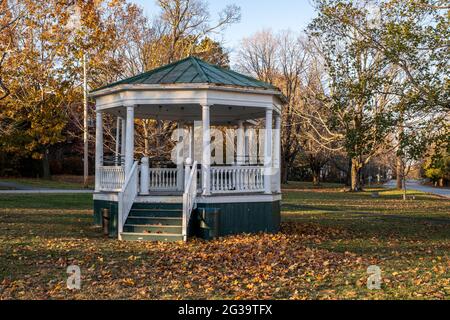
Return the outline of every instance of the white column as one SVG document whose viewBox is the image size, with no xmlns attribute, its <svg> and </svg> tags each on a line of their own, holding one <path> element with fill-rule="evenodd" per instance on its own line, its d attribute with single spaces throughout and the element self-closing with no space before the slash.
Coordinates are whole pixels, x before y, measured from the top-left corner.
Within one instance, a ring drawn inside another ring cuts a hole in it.
<svg viewBox="0 0 450 320">
<path fill-rule="evenodd" d="M 244 138 L 243 157 L 243 163 L 246 164 L 250 165 L 255 164 L 251 162 L 254 161 L 253 155 L 251 153 L 251 147 L 250 145 L 254 136 L 252 135 L 250 130 L 253 130 L 247 126 L 249 125 L 244 125 Z"/>
<path fill-rule="evenodd" d="M 267 108 L 266 111 L 265 134 L 265 146 L 264 169 L 264 189 L 266 194 L 271 194 L 271 187 L 272 165 L 272 114 L 273 112 L 271 108 Z"/>
<path fill-rule="evenodd" d="M 202 175 L 203 191 L 203 195 L 208 196 L 210 195 L 210 175 L 211 153 L 211 141 L 210 118 L 210 106 L 204 105 L 202 108 L 202 133 L 203 131 L 202 138 L 203 144 L 202 153 Z"/>
<path fill-rule="evenodd" d="M 276 179 L 276 192 L 281 193 L 281 171 L 280 173 L 281 163 L 280 159 L 281 157 L 281 117 L 278 113 L 275 117 L 275 122 L 274 143 L 274 167 L 276 174 L 273 179 Z"/>
<path fill-rule="evenodd" d="M 187 158 L 186 161 L 185 166 L 185 170 L 184 177 L 185 175 L 184 182 L 184 189 L 187 190 L 188 186 L 187 184 L 190 176 L 191 171 L 191 167 L 193 163 L 193 162 L 191 158 Z"/>
<path fill-rule="evenodd" d="M 121 136 L 121 154 L 120 165 L 122 165 L 122 157 L 126 156 L 125 155 L 126 149 L 125 151 L 126 141 L 126 118 L 122 118 L 122 123 Z"/>
<path fill-rule="evenodd" d="M 140 191 L 141 195 L 149 195 L 149 157 L 145 157 L 141 159 L 141 174 L 140 187 Z"/>
<path fill-rule="evenodd" d="M 133 165 L 134 159 L 134 108 L 133 106 L 129 106 L 127 107 L 126 130 L 126 135 L 125 158 L 125 174 L 127 178 L 128 176 L 131 171 Z"/>
<path fill-rule="evenodd" d="M 120 133 L 121 121 L 120 117 L 117 117 L 116 126 L 116 135 L 115 154 L 115 166 L 118 166 L 120 162 L 119 158 L 120 146 Z"/>
<path fill-rule="evenodd" d="M 243 121 L 238 121 L 237 138 L 237 150 L 236 148 L 237 165 L 241 165 L 245 164 L 245 134 Z"/>
<path fill-rule="evenodd" d="M 194 122 L 190 128 L 190 135 L 189 153 L 189 157 L 192 161 L 192 163 L 195 162 L 195 125 Z"/>
<path fill-rule="evenodd" d="M 103 164 L 103 124 L 102 113 L 97 111 L 96 116 L 96 137 L 95 152 L 96 150 L 95 157 L 95 191 L 98 192 L 100 191 L 100 168 Z"/>
<path fill-rule="evenodd" d="M 177 167 L 177 190 L 182 192 L 183 188 L 184 168 L 183 169 L 184 163 L 184 133 L 183 135 L 184 122 L 180 121 L 178 122 L 177 135 L 176 155 Z"/>
</svg>

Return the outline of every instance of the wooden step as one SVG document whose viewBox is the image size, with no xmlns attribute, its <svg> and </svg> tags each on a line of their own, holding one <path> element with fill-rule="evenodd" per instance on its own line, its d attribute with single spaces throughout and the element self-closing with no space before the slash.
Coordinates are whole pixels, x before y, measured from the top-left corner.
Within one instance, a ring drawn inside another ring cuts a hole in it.
<svg viewBox="0 0 450 320">
<path fill-rule="evenodd" d="M 182 227 L 180 226 L 171 226 L 165 225 L 167 226 L 155 225 L 127 225 L 127 223 L 124 227 L 124 232 L 129 233 L 139 233 L 160 234 L 181 234 L 182 232 Z"/>
<path fill-rule="evenodd" d="M 122 233 L 121 234 L 122 240 L 129 241 L 146 241 L 167 242 L 176 242 L 183 241 L 183 236 L 180 234 L 158 234 L 136 233 L 130 233 L 124 232 Z"/>
<path fill-rule="evenodd" d="M 151 225 L 172 226 L 182 226 L 182 218 L 174 217 L 139 217 L 129 216 L 126 222 L 127 225 Z"/>
<path fill-rule="evenodd" d="M 174 209 L 132 209 L 129 216 L 138 217 L 170 217 L 181 218 L 182 216 L 182 210 Z"/>
<path fill-rule="evenodd" d="M 171 210 L 182 210 L 183 205 L 181 204 L 183 203 L 134 203 L 132 209 L 132 210 L 139 209 L 147 209 L 151 210 L 155 209 L 164 210 L 166 209 Z"/>
</svg>

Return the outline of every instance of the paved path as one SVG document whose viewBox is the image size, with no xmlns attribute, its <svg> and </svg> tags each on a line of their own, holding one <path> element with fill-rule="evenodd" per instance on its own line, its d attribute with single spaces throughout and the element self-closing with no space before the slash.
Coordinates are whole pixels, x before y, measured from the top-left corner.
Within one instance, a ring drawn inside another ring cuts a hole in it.
<svg viewBox="0 0 450 320">
<path fill-rule="evenodd" d="M 10 188 L 13 190 L 31 190 L 36 189 L 32 186 L 21 184 L 14 182 L 8 182 L 0 181 L 0 187 L 3 187 Z M 43 189 L 47 189 L 45 188 L 40 188 Z"/>
<path fill-rule="evenodd" d="M 450 189 L 442 188 L 437 188 L 420 184 L 420 182 L 413 180 L 407 180 L 406 185 L 408 190 L 411 190 L 410 189 L 441 196 L 445 197 L 450 199 Z M 396 187 L 396 180 L 392 180 L 390 181 L 384 185 L 385 187 L 394 188 Z"/>
<path fill-rule="evenodd" d="M 95 192 L 92 190 L 78 190 L 56 189 L 33 189 L 31 190 L 0 190 L 0 195 L 5 194 L 92 194 Z"/>
</svg>

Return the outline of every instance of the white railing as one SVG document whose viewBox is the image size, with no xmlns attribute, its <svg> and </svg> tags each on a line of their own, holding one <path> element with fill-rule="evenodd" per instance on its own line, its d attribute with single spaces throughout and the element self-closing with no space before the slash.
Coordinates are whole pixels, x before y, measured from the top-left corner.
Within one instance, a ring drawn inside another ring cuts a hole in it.
<svg viewBox="0 0 450 320">
<path fill-rule="evenodd" d="M 178 174 L 178 168 L 171 169 L 173 168 L 150 168 L 149 171 L 150 178 L 149 176 L 150 191 L 173 191 L 178 190 L 177 180 Z"/>
<path fill-rule="evenodd" d="M 185 180 L 185 190 L 183 196 L 183 213 L 182 230 L 183 240 L 187 241 L 189 221 L 190 221 L 191 215 L 196 206 L 197 188 L 197 180 L 198 182 L 197 175 L 197 162 L 193 163 L 192 170 L 189 164 L 186 165 L 185 172 L 186 179 Z"/>
<path fill-rule="evenodd" d="M 121 239 L 121 234 L 123 231 L 123 227 L 127 219 L 132 207 L 135 200 L 138 194 L 138 184 L 139 178 L 138 162 L 135 162 L 130 173 L 127 178 L 121 190 L 118 195 L 118 233 L 120 241 Z"/>
<path fill-rule="evenodd" d="M 246 167 L 240 167 L 235 166 L 231 167 L 211 167 L 211 193 L 239 193 L 260 192 L 264 192 L 264 168 L 256 166 Z"/>
<path fill-rule="evenodd" d="M 122 188 L 124 184 L 125 180 L 125 174 L 124 167 L 118 166 L 103 166 L 97 169 L 100 171 L 99 177 L 100 179 L 100 191 L 119 192 Z"/>
</svg>

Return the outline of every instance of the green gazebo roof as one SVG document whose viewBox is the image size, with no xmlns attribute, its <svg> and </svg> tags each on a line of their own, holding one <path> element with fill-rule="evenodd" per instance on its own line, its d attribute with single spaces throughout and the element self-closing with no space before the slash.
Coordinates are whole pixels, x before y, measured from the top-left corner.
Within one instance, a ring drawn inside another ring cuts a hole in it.
<svg viewBox="0 0 450 320">
<path fill-rule="evenodd" d="M 270 84 L 218 66 L 210 64 L 202 60 L 195 57 L 190 57 L 165 66 L 140 74 L 136 76 L 119 81 L 97 89 L 92 92 L 121 85 L 146 84 L 153 85 L 162 84 L 211 84 L 227 86 L 249 87 L 253 88 L 277 90 L 278 89 Z"/>
</svg>

